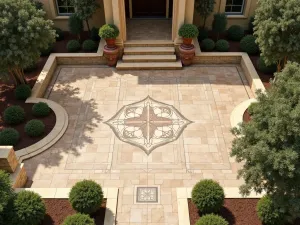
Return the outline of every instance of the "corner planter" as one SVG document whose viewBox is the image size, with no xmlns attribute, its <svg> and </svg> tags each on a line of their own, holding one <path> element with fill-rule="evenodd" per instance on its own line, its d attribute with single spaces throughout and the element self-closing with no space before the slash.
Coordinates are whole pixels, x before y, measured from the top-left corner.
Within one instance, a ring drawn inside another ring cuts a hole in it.
<svg viewBox="0 0 300 225">
<path fill-rule="evenodd" d="M 105 45 L 104 48 L 104 56 L 107 60 L 107 65 L 111 67 L 115 66 L 117 63 L 118 59 L 119 51 L 118 47 L 114 46 L 115 47 L 110 47 L 109 45 Z"/>
<path fill-rule="evenodd" d="M 189 45 L 181 44 L 179 48 L 180 57 L 181 61 L 184 66 L 188 66 L 192 64 L 194 56 L 195 56 L 195 48 L 193 44 Z"/>
</svg>

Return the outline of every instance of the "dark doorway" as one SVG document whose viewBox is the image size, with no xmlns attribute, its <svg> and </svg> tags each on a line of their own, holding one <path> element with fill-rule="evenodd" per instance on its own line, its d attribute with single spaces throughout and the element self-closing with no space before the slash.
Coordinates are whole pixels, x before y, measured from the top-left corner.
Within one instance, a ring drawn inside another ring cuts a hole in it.
<svg viewBox="0 0 300 225">
<path fill-rule="evenodd" d="M 166 16 L 166 0 L 132 0 L 132 8 L 133 18 L 165 18 Z"/>
</svg>

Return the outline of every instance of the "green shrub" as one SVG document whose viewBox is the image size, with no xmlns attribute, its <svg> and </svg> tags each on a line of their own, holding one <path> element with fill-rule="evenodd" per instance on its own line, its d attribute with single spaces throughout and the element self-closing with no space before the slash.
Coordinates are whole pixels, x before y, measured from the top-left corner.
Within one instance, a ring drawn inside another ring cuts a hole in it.
<svg viewBox="0 0 300 225">
<path fill-rule="evenodd" d="M 213 32 L 217 33 L 219 39 L 219 34 L 225 31 L 226 30 L 227 22 L 227 17 L 225 13 L 216 13 L 215 15 L 214 13 L 214 18 L 213 22 L 212 27 Z"/>
<path fill-rule="evenodd" d="M 81 47 L 79 41 L 77 40 L 70 40 L 67 44 L 67 48 L 68 52 L 77 52 L 79 51 Z"/>
<path fill-rule="evenodd" d="M 183 24 L 180 28 L 178 32 L 178 35 L 184 38 L 193 38 L 198 37 L 199 32 L 197 27 L 195 25 L 191 24 Z"/>
<path fill-rule="evenodd" d="M 113 39 L 118 37 L 119 35 L 119 30 L 115 25 L 111 24 L 106 24 L 102 26 L 99 31 L 99 35 L 101 38 L 108 39 Z"/>
<path fill-rule="evenodd" d="M 73 208 L 77 211 L 81 213 L 89 214 L 94 212 L 98 210 L 100 207 L 102 203 L 103 199 L 103 194 L 101 186 L 95 182 L 91 180 L 85 180 L 75 184 L 72 188 L 69 195 L 69 200 Z"/>
<path fill-rule="evenodd" d="M 217 41 L 216 44 L 216 50 L 220 52 L 228 52 L 230 46 L 229 45 L 228 41 L 221 39 Z"/>
<path fill-rule="evenodd" d="M 78 36 L 78 39 L 80 39 L 80 34 L 83 30 L 83 22 L 76 14 L 72 14 L 69 18 L 68 24 L 70 32 L 73 34 Z"/>
<path fill-rule="evenodd" d="M 25 100 L 29 97 L 31 96 L 31 89 L 29 85 L 23 84 L 21 84 L 17 86 L 14 92 L 15 94 L 16 99 L 21 100 Z"/>
<path fill-rule="evenodd" d="M 56 32 L 56 41 L 59 41 L 64 40 L 64 33 L 60 28 L 56 27 L 54 28 Z"/>
<path fill-rule="evenodd" d="M 93 41 L 98 42 L 100 41 L 99 30 L 99 28 L 97 28 L 93 27 L 91 30 L 90 37 Z"/>
<path fill-rule="evenodd" d="M 39 117 L 44 117 L 49 115 L 51 111 L 51 110 L 47 103 L 41 102 L 34 104 L 32 108 L 32 112 L 34 116 Z"/>
<path fill-rule="evenodd" d="M 82 46 L 84 51 L 87 52 L 91 52 L 95 50 L 96 48 L 97 50 L 97 44 L 92 40 L 86 40 L 83 42 L 83 46 Z"/>
<path fill-rule="evenodd" d="M 263 57 L 259 57 L 258 62 L 257 60 L 257 64 L 258 70 L 264 73 L 275 73 L 277 70 L 277 66 L 278 65 L 274 64 L 268 66 L 266 65 Z"/>
<path fill-rule="evenodd" d="M 198 29 L 199 33 L 198 37 L 198 41 L 201 42 L 205 39 L 207 39 L 209 35 L 208 34 L 208 29 L 206 28 L 201 28 L 203 27 L 199 28 Z"/>
<path fill-rule="evenodd" d="M 10 224 L 5 221 L 6 214 L 8 211 L 8 213 L 12 210 L 7 210 L 8 206 L 10 202 L 10 199 L 14 196 L 14 192 L 11 186 L 11 181 L 9 175 L 9 174 L 2 170 L 0 170 L 0 197 L 1 195 L 0 202 L 0 224 Z"/>
<path fill-rule="evenodd" d="M 95 223 L 93 219 L 89 217 L 89 215 L 77 213 L 77 214 L 72 215 L 67 217 L 63 223 L 62 225 L 95 225 Z"/>
<path fill-rule="evenodd" d="M 25 112 L 23 108 L 19 106 L 10 106 L 4 111 L 4 115 L 3 120 L 4 118 L 5 123 L 14 125 L 19 124 L 25 121 Z"/>
<path fill-rule="evenodd" d="M 231 26 L 228 30 L 228 38 L 233 41 L 240 41 L 244 36 L 244 30 L 241 26 L 237 25 L 235 25 Z"/>
<path fill-rule="evenodd" d="M 203 216 L 197 221 L 195 225 L 229 225 L 229 224 L 225 219 L 218 215 L 212 214 L 208 214 Z"/>
<path fill-rule="evenodd" d="M 39 225 L 42 221 L 44 218 L 46 211 L 45 205 L 43 201 L 39 195 L 33 192 L 29 191 L 23 191 L 18 193 L 13 203 L 14 216 L 13 220 L 15 222 L 12 224 L 33 225 Z"/>
<path fill-rule="evenodd" d="M 201 44 L 201 48 L 206 51 L 212 51 L 215 47 L 215 43 L 212 39 L 206 38 L 208 39 L 204 39 Z"/>
<path fill-rule="evenodd" d="M 0 133 L 0 145 L 13 146 L 14 146 L 18 143 L 20 136 L 18 131 L 12 128 L 4 128 Z"/>
<path fill-rule="evenodd" d="M 248 24 L 248 31 L 251 35 L 254 31 L 254 26 L 253 21 L 254 23 L 254 16 L 251 16 Z"/>
<path fill-rule="evenodd" d="M 243 38 L 242 39 L 240 42 L 240 47 L 244 53 L 245 52 L 246 52 L 251 55 L 257 54 L 259 51 L 258 45 L 255 42 L 255 37 L 252 35 L 248 35 Z"/>
<path fill-rule="evenodd" d="M 193 202 L 197 207 L 200 211 L 200 212 L 205 214 L 207 213 L 211 213 L 218 212 L 221 208 L 223 206 L 224 200 L 224 191 L 222 187 L 215 181 L 207 179 L 206 179 L 197 183 L 194 187 L 192 191 L 192 200 Z"/>
<path fill-rule="evenodd" d="M 266 225 L 280 225 L 284 224 L 284 215 L 274 204 L 272 199 L 268 196 L 264 196 L 264 197 L 260 199 L 257 205 L 257 213 L 260 220 Z"/>
<path fill-rule="evenodd" d="M 26 123 L 25 128 L 25 132 L 28 136 L 32 137 L 36 137 L 40 136 L 44 133 L 45 129 L 45 126 L 43 122 L 39 120 L 33 119 Z"/>
<path fill-rule="evenodd" d="M 52 53 L 54 46 L 52 42 L 48 47 L 49 48 L 43 49 L 41 51 L 41 56 L 48 56 Z"/>
<path fill-rule="evenodd" d="M 37 10 L 43 10 L 43 3 L 37 0 L 31 0 L 32 3 Z"/>
<path fill-rule="evenodd" d="M 27 66 L 28 67 L 24 68 L 24 72 L 27 73 L 34 71 L 36 68 L 37 70 L 37 63 L 32 63 L 34 64 Z"/>
</svg>

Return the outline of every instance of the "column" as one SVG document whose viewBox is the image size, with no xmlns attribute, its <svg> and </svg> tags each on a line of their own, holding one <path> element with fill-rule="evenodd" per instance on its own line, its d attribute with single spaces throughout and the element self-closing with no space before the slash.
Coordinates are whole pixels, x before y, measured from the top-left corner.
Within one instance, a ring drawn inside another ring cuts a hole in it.
<svg viewBox="0 0 300 225">
<path fill-rule="evenodd" d="M 113 16 L 112 1 L 110 0 L 103 0 L 104 9 L 105 17 L 105 21 L 107 24 L 111 24 L 115 21 L 113 21 Z"/>
<path fill-rule="evenodd" d="M 186 0 L 185 16 L 185 23 L 193 24 L 194 10 L 194 4 L 195 0 Z"/>
<path fill-rule="evenodd" d="M 124 41 L 126 41 L 126 23 L 125 8 L 125 4 L 124 0 L 109 0 L 112 2 L 113 20 L 114 24 L 119 28 L 120 32 L 120 34 L 118 38 L 117 36 L 116 43 L 118 46 L 123 46 Z"/>
<path fill-rule="evenodd" d="M 172 39 L 173 39 L 175 44 L 179 44 L 182 43 L 182 40 L 178 33 L 179 28 L 185 23 L 186 5 L 186 1 L 188 0 L 175 0 L 173 4 L 176 4 L 174 5 L 173 18 L 173 24 L 172 35 Z"/>
</svg>

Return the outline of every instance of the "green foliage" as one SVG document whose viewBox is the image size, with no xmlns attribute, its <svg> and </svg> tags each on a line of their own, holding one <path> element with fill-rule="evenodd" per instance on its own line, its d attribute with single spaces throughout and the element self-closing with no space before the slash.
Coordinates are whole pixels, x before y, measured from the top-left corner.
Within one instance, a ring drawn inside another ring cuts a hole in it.
<svg viewBox="0 0 300 225">
<path fill-rule="evenodd" d="M 53 43 L 51 43 L 46 49 L 42 49 L 41 52 L 41 56 L 49 56 L 51 53 L 54 47 Z"/>
<path fill-rule="evenodd" d="M 214 8 L 215 0 L 195 0 L 195 8 L 199 15 L 202 17 L 203 21 L 203 29 L 205 26 L 207 17 L 214 11 Z"/>
<path fill-rule="evenodd" d="M 198 29 L 195 25 L 191 24 L 183 24 L 180 28 L 178 32 L 179 36 L 183 37 L 184 38 L 193 38 L 197 37 L 199 33 Z"/>
<path fill-rule="evenodd" d="M 209 214 L 207 215 L 201 216 L 201 218 L 197 221 L 195 225 L 229 225 L 229 224 L 225 219 L 218 215 L 213 214 Z"/>
<path fill-rule="evenodd" d="M 227 22 L 227 17 L 225 13 L 218 13 L 214 14 L 214 19 L 212 24 L 212 28 L 213 32 L 217 33 L 218 35 L 226 30 Z"/>
<path fill-rule="evenodd" d="M 21 100 L 25 100 L 29 97 L 31 96 L 31 89 L 29 85 L 23 84 L 21 84 L 17 86 L 14 92 L 16 99 Z"/>
<path fill-rule="evenodd" d="M 36 68 L 37 70 L 37 63 L 32 63 L 34 64 L 27 66 L 28 67 L 24 68 L 24 72 L 27 73 L 34 71 Z"/>
<path fill-rule="evenodd" d="M 2 130 L 1 129 L 0 136 L 0 145 L 9 146 L 14 146 L 18 143 L 20 136 L 18 131 L 12 128 L 6 128 Z"/>
<path fill-rule="evenodd" d="M 45 126 L 43 122 L 39 120 L 33 119 L 26 123 L 25 127 L 25 131 L 28 136 L 32 137 L 36 137 L 40 136 L 44 133 L 45 129 Z"/>
<path fill-rule="evenodd" d="M 23 108 L 19 106 L 10 106 L 4 111 L 4 115 L 3 118 L 5 122 L 5 123 L 14 125 L 22 123 L 24 120 L 25 122 L 25 112 Z"/>
<path fill-rule="evenodd" d="M 37 102 L 39 103 L 35 103 L 32 108 L 32 112 L 34 116 L 39 117 L 44 117 L 49 115 L 51 111 L 51 110 L 47 103 L 41 102 Z"/>
<path fill-rule="evenodd" d="M 216 50 L 220 52 L 228 52 L 230 46 L 229 45 L 228 41 L 221 39 L 217 41 L 216 44 Z"/>
<path fill-rule="evenodd" d="M 258 60 L 257 63 L 258 70 L 264 73 L 275 73 L 277 69 L 277 68 L 276 64 L 275 64 L 268 66 L 267 66 L 265 62 L 264 57 L 261 56 Z"/>
<path fill-rule="evenodd" d="M 233 129 L 232 133 L 236 136 L 232 146 L 231 156 L 236 158 L 237 162 L 243 162 L 243 166 L 238 175 L 245 180 L 245 185 L 241 186 L 240 190 L 243 195 L 247 195 L 252 191 L 260 193 L 264 191 L 273 199 L 275 205 L 281 208 L 290 219 L 293 219 L 300 216 L 300 160 L 299 162 L 300 149 L 300 66 L 298 63 L 288 63 L 284 70 L 280 73 L 275 73 L 275 82 L 272 82 L 271 88 L 266 91 L 266 93 L 258 92 L 257 97 L 258 102 L 250 106 L 251 121 L 242 125 L 238 128 Z"/>
<path fill-rule="evenodd" d="M 59 41 L 64 40 L 64 33 L 60 28 L 56 27 L 54 28 L 56 32 L 56 41 Z"/>
<path fill-rule="evenodd" d="M 46 48 L 55 41 L 55 32 L 53 29 L 53 21 L 44 19 L 45 13 L 43 10 L 37 10 L 30 0 L 1 0 L 0 3 L 0 31 L 0 68 L 7 72 L 12 77 L 16 84 L 21 83 L 25 83 L 23 69 L 36 63 L 39 59 L 41 50 Z"/>
<path fill-rule="evenodd" d="M 91 32 L 90 37 L 93 41 L 98 42 L 100 41 L 99 30 L 99 28 L 97 28 L 93 27 L 91 30 Z"/>
<path fill-rule="evenodd" d="M 29 191 L 22 191 L 17 194 L 17 196 L 13 202 L 13 211 L 14 218 L 12 218 L 12 225 L 20 225 L 18 224 L 27 225 L 39 225 L 44 218 L 46 211 L 45 205 L 43 201 L 39 195 L 33 192 Z"/>
<path fill-rule="evenodd" d="M 77 52 L 79 51 L 81 47 L 79 41 L 77 40 L 70 40 L 69 42 L 68 40 L 67 47 L 68 52 Z"/>
<path fill-rule="evenodd" d="M 237 25 L 232 25 L 228 30 L 228 38 L 233 41 L 240 41 L 244 36 L 244 30 L 241 26 Z"/>
<path fill-rule="evenodd" d="M 199 33 L 198 37 L 198 41 L 200 42 L 204 40 L 205 39 L 207 39 L 209 35 L 208 34 L 208 29 L 206 28 L 198 28 Z"/>
<path fill-rule="evenodd" d="M 246 35 L 240 42 L 240 47 L 242 51 L 247 53 L 251 55 L 257 54 L 259 51 L 258 45 L 257 45 L 255 41 L 255 37 L 252 35 Z"/>
<path fill-rule="evenodd" d="M 115 25 L 111 24 L 106 24 L 102 26 L 99 31 L 99 35 L 101 38 L 108 39 L 113 39 L 118 37 L 119 35 L 119 30 Z"/>
<path fill-rule="evenodd" d="M 83 28 L 83 22 L 81 18 L 76 14 L 72 14 L 69 18 L 68 23 L 69 29 L 71 33 L 78 36 L 78 39 L 80 39 L 80 35 L 83 30 L 84 26 Z"/>
<path fill-rule="evenodd" d="M 73 208 L 77 211 L 81 213 L 89 214 L 94 212 L 98 210 L 100 207 L 102 203 L 103 199 L 103 194 L 101 186 L 95 182 L 91 180 L 85 180 L 75 184 L 72 188 L 69 195 L 69 200 Z"/>
<path fill-rule="evenodd" d="M 201 48 L 206 51 L 212 51 L 215 47 L 215 43 L 212 39 L 206 38 L 208 39 L 204 39 L 201 44 Z"/>
<path fill-rule="evenodd" d="M 204 179 L 197 183 L 194 187 L 192 191 L 192 200 L 195 205 L 196 205 L 200 212 L 205 214 L 207 213 L 211 213 L 218 212 L 221 208 L 223 205 L 225 196 L 224 195 L 224 191 L 222 187 L 215 181 L 207 179 Z"/>
<path fill-rule="evenodd" d="M 34 6 L 37 10 L 43 10 L 43 3 L 39 1 L 35 0 L 30 0 L 30 1 Z"/>
<path fill-rule="evenodd" d="M 249 20 L 248 27 L 248 32 L 251 34 L 253 34 L 254 30 L 254 23 L 253 25 L 254 20 L 254 16 L 251 16 Z"/>
<path fill-rule="evenodd" d="M 284 223 L 284 216 L 282 212 L 280 212 L 280 209 L 275 206 L 273 202 L 271 197 L 267 196 L 264 196 L 264 197 L 260 199 L 257 205 L 257 213 L 260 220 L 266 225 L 283 225 Z"/>
<path fill-rule="evenodd" d="M 4 213 L 5 209 L 7 206 L 10 199 L 12 198 L 13 194 L 13 190 L 11 187 L 11 182 L 9 176 L 9 174 L 2 170 L 0 170 L 0 197 L 1 195 L 0 202 L 0 224 L 7 224 L 5 223 L 4 222 Z"/>
<path fill-rule="evenodd" d="M 62 225 L 95 225 L 95 223 L 93 219 L 89 217 L 89 215 L 77 213 L 77 214 L 72 215 L 67 217 Z"/>
<path fill-rule="evenodd" d="M 278 72 L 285 66 L 287 60 L 295 61 L 299 62 L 300 54 L 300 16 L 299 18 L 300 7 L 299 0 L 269 0 L 267 1 L 259 1 L 258 6 L 255 12 L 254 29 L 254 34 L 257 38 L 257 42 L 267 65 L 278 63 L 280 66 Z"/>
<path fill-rule="evenodd" d="M 98 46 L 97 45 L 93 40 L 88 40 L 90 39 L 86 40 L 83 42 L 83 46 L 82 46 L 84 51 L 88 52 L 92 52 L 97 49 Z"/>
</svg>

